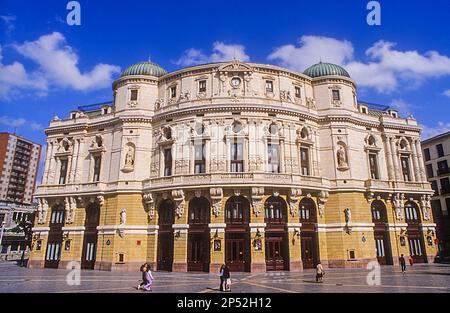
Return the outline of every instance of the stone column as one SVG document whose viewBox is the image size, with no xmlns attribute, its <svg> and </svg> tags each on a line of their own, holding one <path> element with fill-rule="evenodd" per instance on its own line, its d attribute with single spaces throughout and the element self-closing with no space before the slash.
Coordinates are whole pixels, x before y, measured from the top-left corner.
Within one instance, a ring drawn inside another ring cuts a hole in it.
<svg viewBox="0 0 450 313">
<path fill-rule="evenodd" d="M 52 147 L 53 147 L 52 143 L 48 142 L 47 144 L 46 155 L 44 166 L 44 171 L 43 175 L 42 184 L 45 185 L 48 183 L 48 178 L 50 162 L 50 159 L 52 155 Z"/>
<path fill-rule="evenodd" d="M 419 169 L 420 173 L 421 181 L 423 182 L 427 182 L 426 172 L 425 169 L 424 160 L 423 158 L 421 144 L 419 139 L 418 138 L 415 142 L 416 149 L 417 153 Z"/>
<path fill-rule="evenodd" d="M 414 138 L 410 143 L 412 147 L 412 157 L 414 169 L 414 177 L 417 182 L 421 181 L 420 174 L 420 170 L 418 160 L 416 145 L 415 146 Z"/>
<path fill-rule="evenodd" d="M 395 178 L 394 170 L 393 168 L 392 149 L 391 151 L 390 137 L 386 136 L 384 136 L 385 152 L 387 164 L 388 176 L 389 180 L 394 180 Z"/>
<path fill-rule="evenodd" d="M 284 173 L 286 172 L 285 167 L 286 158 L 285 157 L 285 141 L 286 140 L 282 139 L 280 141 L 279 147 L 280 145 L 280 158 L 279 162 L 280 166 L 280 173 Z"/>
<path fill-rule="evenodd" d="M 250 221 L 249 225 L 250 231 L 250 240 L 248 249 L 249 249 L 251 256 L 251 266 L 250 268 L 251 272 L 266 272 L 265 249 L 265 231 L 266 225 L 264 222 L 264 208 L 263 208 L 266 197 L 264 195 L 264 188 L 253 187 L 252 190 L 251 206 L 252 206 L 250 214 Z M 256 246 L 254 245 L 260 241 L 260 246 Z"/>
<path fill-rule="evenodd" d="M 73 149 L 73 153 L 70 159 L 70 168 L 68 168 L 68 182 L 70 183 L 75 181 L 75 175 L 78 159 L 79 147 L 79 143 L 78 139 L 75 139 L 74 142 Z"/>
<path fill-rule="evenodd" d="M 390 139 L 391 147 L 391 154 L 393 161 L 395 177 L 396 182 L 397 181 L 401 180 L 401 175 L 399 166 L 399 162 L 397 152 L 397 148 L 395 144 L 395 138 L 391 137 Z"/>
</svg>

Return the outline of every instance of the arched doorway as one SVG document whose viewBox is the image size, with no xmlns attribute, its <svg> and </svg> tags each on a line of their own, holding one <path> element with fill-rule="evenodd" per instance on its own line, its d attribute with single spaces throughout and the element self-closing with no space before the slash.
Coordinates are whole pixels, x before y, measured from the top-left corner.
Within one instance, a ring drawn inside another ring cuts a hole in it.
<svg viewBox="0 0 450 313">
<path fill-rule="evenodd" d="M 305 198 L 300 201 L 300 222 L 302 225 L 300 230 L 301 240 L 301 254 L 303 266 L 304 269 L 310 269 L 315 267 L 319 260 L 319 254 L 318 239 L 316 223 L 317 223 L 317 213 L 316 205 L 312 199 L 308 198 Z"/>
<path fill-rule="evenodd" d="M 209 272 L 210 246 L 210 237 L 208 224 L 210 221 L 210 202 L 204 197 L 195 197 L 189 202 L 188 215 L 189 228 L 188 235 L 188 254 L 187 258 L 188 262 L 187 267 L 187 271 L 202 271 Z"/>
<path fill-rule="evenodd" d="M 393 263 L 392 255 L 389 236 L 388 225 L 387 210 L 385 204 L 380 200 L 376 200 L 371 203 L 372 222 L 375 224 L 374 229 L 374 235 L 376 250 L 377 259 L 380 265 L 392 265 Z"/>
<path fill-rule="evenodd" d="M 63 239 L 63 235 L 62 228 L 64 226 L 65 214 L 64 207 L 61 205 L 55 205 L 52 209 L 49 227 L 50 227 L 46 252 L 44 268 L 58 268 L 60 260 Z"/>
<path fill-rule="evenodd" d="M 82 260 L 81 265 L 82 269 L 94 269 L 95 265 L 96 257 L 97 246 L 98 232 L 97 227 L 99 226 L 100 212 L 100 207 L 98 203 L 90 203 L 86 209 L 85 228 L 83 241 Z"/>
<path fill-rule="evenodd" d="M 280 197 L 272 196 L 265 201 L 265 221 L 266 225 L 265 236 L 265 247 L 266 269 L 268 271 L 288 270 L 289 266 L 288 235 L 286 230 L 287 218 L 287 206 L 285 201 Z"/>
<path fill-rule="evenodd" d="M 160 202 L 158 209 L 158 221 L 159 229 L 158 236 L 157 269 L 164 271 L 171 271 L 173 262 L 173 247 L 174 243 L 173 226 L 175 218 L 175 206 L 172 200 L 167 199 Z"/>
<path fill-rule="evenodd" d="M 423 239 L 422 232 L 419 225 L 421 221 L 419 207 L 415 202 L 411 201 L 407 201 L 405 204 L 405 215 L 407 226 L 407 233 L 410 255 L 413 259 L 415 263 L 426 263 L 427 261 Z"/>
<path fill-rule="evenodd" d="M 229 198 L 225 206 L 225 220 L 226 224 L 225 241 L 225 261 L 231 271 L 235 272 L 250 271 L 250 236 L 249 232 L 250 206 L 249 202 L 244 196 L 234 196 Z"/>
</svg>

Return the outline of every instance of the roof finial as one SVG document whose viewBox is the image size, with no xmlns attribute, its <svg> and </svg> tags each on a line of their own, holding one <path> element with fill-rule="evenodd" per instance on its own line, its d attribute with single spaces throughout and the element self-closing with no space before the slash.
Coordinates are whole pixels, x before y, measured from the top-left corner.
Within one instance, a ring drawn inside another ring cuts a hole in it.
<svg viewBox="0 0 450 313">
<path fill-rule="evenodd" d="M 148 57 L 148 62 L 151 62 L 151 54 L 149 54 Z"/>
</svg>

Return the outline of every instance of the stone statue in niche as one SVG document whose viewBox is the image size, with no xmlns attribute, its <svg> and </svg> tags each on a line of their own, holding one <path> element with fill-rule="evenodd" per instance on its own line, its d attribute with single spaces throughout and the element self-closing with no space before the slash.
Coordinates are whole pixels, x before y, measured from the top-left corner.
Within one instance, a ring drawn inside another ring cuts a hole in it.
<svg viewBox="0 0 450 313">
<path fill-rule="evenodd" d="M 340 144 L 337 152 L 337 156 L 338 166 L 340 168 L 348 168 L 348 163 L 347 156 L 345 148 L 341 145 Z"/>
<path fill-rule="evenodd" d="M 125 225 L 126 223 L 126 210 L 127 209 L 123 208 L 120 213 L 120 225 Z"/>
<path fill-rule="evenodd" d="M 123 171 L 129 172 L 134 170 L 135 156 L 135 150 L 133 146 L 132 145 L 128 145 L 127 147 L 127 151 L 125 157 L 125 162 L 124 166 Z"/>
<path fill-rule="evenodd" d="M 351 210 L 348 208 L 347 207 L 344 211 L 345 215 L 345 221 L 347 225 L 351 222 Z"/>
</svg>

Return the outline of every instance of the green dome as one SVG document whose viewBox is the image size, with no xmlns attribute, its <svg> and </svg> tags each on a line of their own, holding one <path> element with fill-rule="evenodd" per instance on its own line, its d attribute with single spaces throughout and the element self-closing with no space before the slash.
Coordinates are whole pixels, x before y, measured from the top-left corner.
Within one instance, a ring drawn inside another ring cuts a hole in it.
<svg viewBox="0 0 450 313">
<path fill-rule="evenodd" d="M 124 70 L 122 74 L 121 73 L 121 77 L 125 76 L 134 75 L 147 75 L 159 77 L 164 75 L 168 72 L 157 64 L 149 61 L 144 61 L 146 62 L 141 62 L 133 65 Z"/>
<path fill-rule="evenodd" d="M 320 63 L 313 65 L 305 70 L 304 74 L 313 78 L 317 77 L 326 76 L 332 75 L 343 76 L 350 78 L 350 76 L 346 70 L 340 66 L 335 64 L 328 63 L 324 63 L 320 62 Z"/>
</svg>

